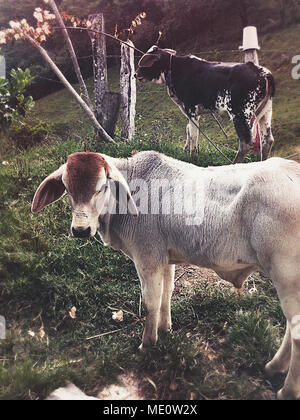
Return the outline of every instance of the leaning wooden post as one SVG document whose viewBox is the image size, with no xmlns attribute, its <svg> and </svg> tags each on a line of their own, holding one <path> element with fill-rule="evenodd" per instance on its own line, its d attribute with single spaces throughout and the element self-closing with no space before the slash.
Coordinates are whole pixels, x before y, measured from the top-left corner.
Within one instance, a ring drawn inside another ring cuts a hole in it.
<svg viewBox="0 0 300 420">
<path fill-rule="evenodd" d="M 96 117 L 99 122 L 103 122 L 103 118 L 102 105 L 105 94 L 107 87 L 107 72 L 106 49 L 106 41 L 105 36 L 89 31 L 89 35 L 91 39 L 92 47 L 93 59 L 94 81 L 95 98 L 96 110 Z M 89 15 L 88 19 L 91 23 L 90 30 L 98 32 L 105 32 L 105 26 L 103 13 Z"/>
<path fill-rule="evenodd" d="M 136 99 L 137 95 L 135 72 L 134 53 L 134 45 L 131 40 L 127 40 L 127 44 L 121 44 L 121 62 L 120 79 L 121 101 L 121 109 L 122 131 L 122 138 L 130 140 L 134 137 L 135 131 Z"/>
<path fill-rule="evenodd" d="M 259 52 L 260 48 L 258 42 L 257 28 L 253 26 L 249 26 L 244 28 L 243 37 L 243 46 L 239 47 L 239 49 L 244 51 L 245 53 L 245 62 L 252 62 L 258 65 L 259 65 L 258 50 Z"/>
</svg>

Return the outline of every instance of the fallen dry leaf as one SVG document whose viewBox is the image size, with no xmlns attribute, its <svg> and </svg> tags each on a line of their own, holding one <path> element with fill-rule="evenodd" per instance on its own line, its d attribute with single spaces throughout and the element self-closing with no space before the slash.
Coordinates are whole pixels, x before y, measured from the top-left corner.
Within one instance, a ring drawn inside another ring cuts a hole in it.
<svg viewBox="0 0 300 420">
<path fill-rule="evenodd" d="M 77 311 L 76 307 L 72 307 L 69 313 L 69 314 L 72 319 L 76 319 L 76 311 Z"/>
<path fill-rule="evenodd" d="M 39 330 L 39 335 L 42 340 L 45 336 L 45 332 L 43 326 L 41 326 L 41 328 Z"/>
<path fill-rule="evenodd" d="M 35 333 L 31 330 L 28 331 L 28 335 L 30 335 L 32 337 L 36 336 L 35 335 Z"/>
<path fill-rule="evenodd" d="M 112 315 L 112 319 L 117 322 L 122 322 L 123 320 L 123 311 L 121 310 L 117 312 L 113 312 Z"/>
<path fill-rule="evenodd" d="M 190 400 L 192 401 L 196 399 L 196 396 L 194 392 L 191 392 L 190 396 Z"/>
</svg>

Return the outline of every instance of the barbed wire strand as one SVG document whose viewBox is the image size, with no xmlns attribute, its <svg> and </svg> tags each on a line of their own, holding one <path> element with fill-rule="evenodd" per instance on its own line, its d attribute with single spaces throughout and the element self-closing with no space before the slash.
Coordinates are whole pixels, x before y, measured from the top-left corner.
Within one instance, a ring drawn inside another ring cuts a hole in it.
<svg viewBox="0 0 300 420">
<path fill-rule="evenodd" d="M 114 37 L 111 35 L 106 33 L 85 28 L 81 28 L 67 27 L 63 28 L 57 27 L 54 29 L 69 29 L 86 30 L 97 34 L 101 34 L 109 37 L 119 42 L 120 43 L 124 44 L 138 52 L 144 55 L 145 53 L 139 49 L 131 45 L 124 41 Z M 204 52 L 190 53 L 190 55 L 215 54 L 228 53 L 242 53 L 242 50 L 216 50 L 214 51 L 208 51 Z M 200 127 L 195 124 L 195 125 L 203 136 L 208 140 L 210 144 L 212 144 L 217 151 L 230 162 L 232 161 L 225 155 L 223 153 L 215 144 L 200 128 Z M 36 76 L 38 78 L 57 83 L 61 83 L 60 81 L 40 76 Z M 151 91 L 147 92 L 138 92 L 141 94 L 146 94 L 161 93 L 164 91 Z M 278 54 L 280 52 L 277 50 L 263 50 L 262 54 L 269 52 L 276 53 Z M 107 58 L 120 58 L 122 55 L 108 55 Z M 91 55 L 80 57 L 78 57 L 79 60 L 82 59 L 92 58 L 93 56 L 91 53 Z M 214 114 L 213 117 L 218 123 L 219 127 L 223 128 L 221 124 Z M 286 159 L 300 155 L 300 152 L 293 155 L 286 157 Z M 282 54 L 288 54 L 290 51 L 282 51 Z M 66 58 L 64 62 L 71 59 Z M 293 54 L 295 52 L 290 52 Z M 223 133 L 225 131 L 222 129 Z"/>
</svg>

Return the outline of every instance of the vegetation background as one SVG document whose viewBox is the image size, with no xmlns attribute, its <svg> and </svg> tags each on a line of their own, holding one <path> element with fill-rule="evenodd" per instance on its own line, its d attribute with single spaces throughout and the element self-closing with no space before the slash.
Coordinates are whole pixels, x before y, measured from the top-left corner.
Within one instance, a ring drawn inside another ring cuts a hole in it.
<svg viewBox="0 0 300 420">
<path fill-rule="evenodd" d="M 161 337 L 158 345 L 145 354 L 137 354 L 143 327 L 139 314 L 140 287 L 133 264 L 120 253 L 104 247 L 98 240 L 76 241 L 69 236 L 70 210 L 66 200 L 61 200 L 38 216 L 30 214 L 30 205 L 34 192 L 43 178 L 65 161 L 67 155 L 75 151 L 94 150 L 94 134 L 89 122 L 34 49 L 26 44 L 18 42 L 3 49 L 9 71 L 13 68 L 29 68 L 36 78 L 29 92 L 37 102 L 33 111 L 7 134 L 0 134 L 0 313 L 7 318 L 8 338 L 0 343 L 0 399 L 42 399 L 55 388 L 71 381 L 90 394 L 96 395 L 101 388 L 115 381 L 120 373 L 133 373 L 148 398 L 173 399 L 272 399 L 284 380 L 282 376 L 269 380 L 264 376 L 263 367 L 276 351 L 283 335 L 284 321 L 275 290 L 270 280 L 258 275 L 252 276 L 245 286 L 243 295 L 238 298 L 229 286 L 210 272 L 179 266 L 176 273 L 177 282 L 173 302 L 173 333 Z M 147 18 L 138 29 L 133 39 L 137 47 L 145 51 L 156 41 L 159 29 L 163 32 L 162 47 L 176 48 L 179 53 L 200 53 L 203 58 L 214 60 L 243 61 L 243 53 L 238 51 L 242 38 L 242 28 L 249 24 L 257 26 L 262 49 L 259 55 L 261 64 L 271 69 L 277 82 L 273 124 L 275 141 L 273 155 L 286 156 L 300 152 L 300 81 L 292 79 L 292 57 L 300 54 L 300 1 L 296 0 L 238 0 L 103 0 L 96 1 L 65 0 L 57 2 L 61 10 L 82 17 L 95 12 L 104 11 L 107 32 L 114 33 L 115 24 L 125 29 L 139 12 L 147 11 Z M 103 145 L 102 151 L 113 156 L 129 157 L 132 150 L 157 150 L 179 159 L 203 166 L 225 164 L 224 159 L 202 139 L 198 155 L 192 157 L 183 152 L 186 120 L 161 87 L 148 84 L 138 85 L 137 128 L 135 140 L 123 144 L 119 125 L 115 137 L 120 146 Z M 34 7 L 44 7 L 39 0 L 0 0 L 0 29 L 7 26 L 9 20 L 24 17 L 31 21 Z M 221 147 L 228 157 L 233 158 L 237 143 L 232 123 L 225 117 L 221 118 L 229 137 L 227 141 L 211 118 L 203 119 L 203 128 Z M 72 37 L 82 70 L 92 96 L 92 70 L 90 42 L 86 34 L 73 31 Z M 46 48 L 70 80 L 76 81 L 60 32 L 46 42 Z M 119 44 L 113 41 L 108 41 L 109 67 L 109 89 L 119 90 Z M 111 317 L 115 308 L 124 310 L 124 321 L 118 325 Z M 77 308 L 75 320 L 69 314 L 73 306 Z M 106 334 L 97 339 L 87 340 L 91 335 Z"/>
</svg>

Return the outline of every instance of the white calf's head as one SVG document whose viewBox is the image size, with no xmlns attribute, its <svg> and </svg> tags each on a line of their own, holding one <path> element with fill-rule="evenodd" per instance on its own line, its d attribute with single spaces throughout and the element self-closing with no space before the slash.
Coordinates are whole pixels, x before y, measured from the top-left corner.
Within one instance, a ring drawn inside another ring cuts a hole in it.
<svg viewBox="0 0 300 420">
<path fill-rule="evenodd" d="M 100 154 L 88 152 L 76 153 L 69 156 L 66 163 L 46 178 L 40 185 L 35 194 L 32 205 L 32 210 L 35 214 L 40 211 L 46 206 L 58 200 L 67 192 L 69 201 L 72 208 L 73 218 L 71 228 L 72 236 L 84 238 L 96 235 L 100 217 L 110 213 L 115 214 L 118 206 L 122 208 L 122 214 L 127 212 L 133 215 L 137 216 L 138 212 L 127 183 L 125 179 L 118 169 L 113 164 L 109 164 L 105 158 Z"/>
</svg>

